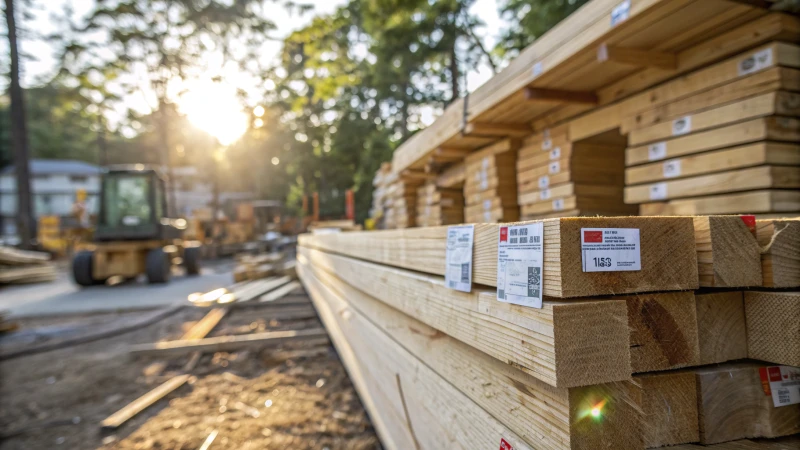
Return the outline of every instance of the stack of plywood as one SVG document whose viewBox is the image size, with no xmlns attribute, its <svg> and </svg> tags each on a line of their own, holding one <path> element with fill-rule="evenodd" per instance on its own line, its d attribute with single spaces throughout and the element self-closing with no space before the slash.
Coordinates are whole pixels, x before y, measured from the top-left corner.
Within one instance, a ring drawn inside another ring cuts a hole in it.
<svg viewBox="0 0 800 450">
<path fill-rule="evenodd" d="M 626 203 L 641 204 L 642 215 L 759 213 L 764 214 L 800 214 L 800 94 L 791 91 L 800 91 L 800 46 L 783 42 L 773 42 L 748 51 L 653 89 L 645 94 L 665 100 L 631 115 L 624 124 L 629 131 L 629 147 L 626 153 Z"/>
<path fill-rule="evenodd" d="M 425 184 L 417 189 L 417 211 L 416 226 L 434 226 L 463 223 L 464 219 L 464 202 L 463 191 L 459 189 L 440 188 L 434 181 Z"/>
<path fill-rule="evenodd" d="M 492 222 L 507 222 L 519 219 L 519 209 L 517 204 L 516 161 L 516 151 L 519 147 L 519 141 L 508 139 L 489 146 L 477 152 L 472 153 L 465 158 L 464 198 L 465 202 L 464 215 L 465 221 L 469 223 Z"/>
<path fill-rule="evenodd" d="M 517 181 L 522 219 L 590 215 L 618 215 L 635 214 L 638 208 L 623 204 L 625 139 L 617 133 L 608 133 L 588 139 L 572 142 L 569 137 L 568 127 L 564 125 L 535 134 L 525 139 L 517 160 Z"/>
</svg>

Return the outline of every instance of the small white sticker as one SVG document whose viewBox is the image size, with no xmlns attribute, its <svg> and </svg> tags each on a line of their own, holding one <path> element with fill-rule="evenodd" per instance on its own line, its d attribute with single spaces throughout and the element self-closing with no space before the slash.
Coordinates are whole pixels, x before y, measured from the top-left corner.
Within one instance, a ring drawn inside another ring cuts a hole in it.
<svg viewBox="0 0 800 450">
<path fill-rule="evenodd" d="M 485 213 L 484 211 L 484 222 L 492 222 L 492 218 L 491 213 L 490 211 L 486 211 Z"/>
<path fill-rule="evenodd" d="M 625 0 L 612 9 L 611 16 L 611 26 L 613 27 L 624 21 L 628 19 L 630 11 L 630 0 Z"/>
<path fill-rule="evenodd" d="M 750 74 L 764 69 L 773 65 L 772 50 L 770 47 L 753 54 L 739 62 L 738 67 L 738 75 L 741 76 Z"/>
<path fill-rule="evenodd" d="M 667 154 L 667 146 L 666 142 L 660 142 L 649 145 L 648 150 L 648 157 L 649 161 L 659 160 L 665 158 Z"/>
<path fill-rule="evenodd" d="M 488 189 L 488 179 L 487 174 L 485 170 L 482 170 L 481 173 L 480 187 L 483 191 L 484 190 Z"/>
<path fill-rule="evenodd" d="M 549 168 L 548 169 L 550 174 L 556 174 L 560 172 L 560 162 L 556 161 L 549 164 Z"/>
<path fill-rule="evenodd" d="M 561 148 L 559 147 L 555 147 L 550 153 L 550 158 L 551 160 L 558 159 L 561 157 Z"/>
<path fill-rule="evenodd" d="M 552 146 L 552 140 L 548 138 L 549 139 L 545 139 L 542 143 L 542 149 L 543 151 L 547 151 L 551 150 Z"/>
<path fill-rule="evenodd" d="M 772 396 L 774 407 L 786 406 L 800 403 L 800 368 L 787 366 L 771 366 L 769 367 L 763 367 L 759 369 L 761 381 L 766 394 Z"/>
<path fill-rule="evenodd" d="M 549 187 L 549 177 L 545 175 L 538 178 L 538 185 L 540 189 L 544 189 Z"/>
<path fill-rule="evenodd" d="M 484 170 L 488 168 L 490 164 L 490 160 L 488 156 L 482 159 L 482 166 Z"/>
<path fill-rule="evenodd" d="M 649 191 L 649 196 L 650 200 L 662 200 L 667 198 L 668 194 L 667 184 L 662 182 L 663 183 L 657 183 L 650 186 Z"/>
<path fill-rule="evenodd" d="M 538 62 L 533 65 L 532 72 L 534 77 L 537 77 L 542 74 L 543 70 L 543 64 L 542 62 Z"/>
<path fill-rule="evenodd" d="M 675 160 L 670 160 L 663 163 L 663 176 L 666 178 L 672 178 L 677 177 L 681 175 L 681 161 L 677 159 L 673 159 Z"/>
<path fill-rule="evenodd" d="M 483 209 L 486 211 L 491 210 L 492 202 L 490 199 L 487 199 L 483 201 Z"/>
<path fill-rule="evenodd" d="M 560 211 L 564 209 L 564 200 L 562 199 L 554 199 L 552 202 L 552 206 L 554 211 Z"/>
<path fill-rule="evenodd" d="M 464 292 L 471 292 L 473 248 L 474 238 L 474 225 L 463 225 L 461 226 L 452 226 L 448 227 L 446 254 L 446 264 L 445 281 L 448 288 Z"/>
<path fill-rule="evenodd" d="M 542 308 L 543 242 L 543 222 L 538 222 L 532 224 L 500 227 L 498 248 L 497 283 L 497 297 L 499 301 L 538 308 Z"/>
<path fill-rule="evenodd" d="M 545 189 L 540 191 L 540 199 L 542 200 L 546 200 L 550 199 L 551 195 L 551 190 L 549 189 Z"/>
<path fill-rule="evenodd" d="M 689 115 L 673 120 L 672 125 L 672 136 L 683 135 L 691 132 L 692 126 L 691 116 Z"/>
<path fill-rule="evenodd" d="M 617 228 L 581 228 L 581 245 L 583 272 L 632 271 L 641 270 L 640 242 L 640 234 L 639 229 Z"/>
</svg>

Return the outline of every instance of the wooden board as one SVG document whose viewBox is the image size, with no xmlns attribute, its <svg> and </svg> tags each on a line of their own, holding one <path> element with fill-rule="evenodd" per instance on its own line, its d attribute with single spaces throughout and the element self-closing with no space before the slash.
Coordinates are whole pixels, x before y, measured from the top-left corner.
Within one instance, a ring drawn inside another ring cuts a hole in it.
<svg viewBox="0 0 800 450">
<path fill-rule="evenodd" d="M 700 364 L 703 365 L 743 359 L 747 358 L 747 337 L 742 292 L 736 291 L 732 292 L 700 293 L 695 295 L 698 330 L 698 339 L 700 347 Z"/>
<path fill-rule="evenodd" d="M 777 364 L 800 367 L 800 292 L 744 292 L 744 303 L 747 326 L 748 357 Z"/>
<path fill-rule="evenodd" d="M 764 365 L 750 363 L 739 363 L 696 369 L 697 381 L 700 434 L 700 443 L 710 444 L 739 439 L 748 438 L 785 436 L 800 432 L 800 404 L 774 408 L 772 397 L 764 393 L 758 369 Z"/>
<path fill-rule="evenodd" d="M 754 234 L 739 216 L 694 216 L 695 241 L 697 253 L 699 281 L 701 287 L 741 287 L 758 286 L 762 285 L 760 248 Z"/>
<path fill-rule="evenodd" d="M 324 283 L 315 275 L 320 272 L 310 265 L 304 265 L 301 271 L 303 282 L 308 286 L 315 303 L 326 303 L 320 308 L 340 312 L 336 316 L 343 317 L 343 311 L 351 312 L 346 323 L 362 326 L 373 324 L 487 412 L 498 419 L 525 442 L 538 449 L 593 448 L 603 441 L 613 441 L 621 448 L 642 448 L 639 426 L 638 390 L 630 383 L 617 383 L 577 388 L 555 388 L 423 323 L 350 286 L 334 276 Z M 603 421 L 587 420 L 587 412 L 597 405 L 598 398 L 610 399 L 608 408 L 602 408 Z"/>
<path fill-rule="evenodd" d="M 800 220 L 774 220 L 756 220 L 758 243 L 761 247 L 761 258 L 763 281 L 763 286 L 768 287 L 783 288 L 800 287 Z M 800 193 L 794 192 L 798 200 L 800 205 Z"/>
<path fill-rule="evenodd" d="M 519 205 L 523 205 L 546 201 L 551 201 L 558 198 L 563 198 L 571 196 L 608 198 L 622 198 L 624 186 L 615 186 L 591 184 L 565 183 L 536 191 L 520 194 L 518 200 Z"/>
<path fill-rule="evenodd" d="M 470 294 L 448 289 L 442 277 L 429 276 L 300 247 L 300 264 L 310 264 L 320 271 L 323 283 L 330 283 L 333 274 L 348 284 L 425 323 L 531 375 L 544 382 L 557 387 L 571 387 L 630 379 L 629 334 L 627 323 L 627 312 L 624 302 L 612 300 L 569 302 L 545 301 L 543 309 L 529 308 L 496 301 L 496 291 L 474 289 Z M 604 336 L 602 342 L 596 340 L 597 336 Z"/>
<path fill-rule="evenodd" d="M 697 263 L 692 219 L 684 217 L 581 217 L 543 220 L 545 238 L 543 287 L 545 296 L 566 298 L 629 293 L 694 289 L 698 288 Z M 447 226 L 399 231 L 354 232 L 319 236 L 301 235 L 298 239 L 301 246 L 337 253 L 375 262 L 444 276 Z M 642 271 L 583 273 L 580 245 L 581 228 L 636 228 L 640 229 Z M 497 275 L 497 246 L 500 224 L 476 224 L 473 257 L 473 283 L 496 287 Z"/>
<path fill-rule="evenodd" d="M 162 356 L 188 353 L 193 351 L 210 352 L 219 352 L 236 350 L 250 346 L 259 346 L 276 345 L 295 340 L 326 340 L 325 329 L 305 329 L 301 330 L 264 332 L 244 335 L 215 337 L 195 340 L 179 340 L 162 342 L 150 344 L 142 344 L 132 345 L 129 349 L 129 353 L 137 355 L 157 355 Z"/>
<path fill-rule="evenodd" d="M 644 424 L 643 425 L 645 448 L 651 448 L 699 441 L 697 394 L 697 384 L 695 374 L 690 371 L 676 371 L 671 372 L 637 375 L 633 379 L 641 385 L 643 398 L 642 403 Z"/>
<path fill-rule="evenodd" d="M 101 428 L 108 430 L 115 429 L 137 414 L 155 403 L 180 387 L 189 381 L 190 375 L 186 374 L 182 374 L 174 377 L 130 403 L 101 422 Z"/>
<path fill-rule="evenodd" d="M 788 216 L 797 215 L 800 210 L 800 192 L 796 191 L 774 190 L 758 190 L 749 192 L 708 196 L 698 198 L 675 200 L 668 202 L 661 202 L 645 203 L 640 206 L 640 215 L 647 216 L 670 215 L 744 214 L 775 213 L 786 212 Z"/>
</svg>

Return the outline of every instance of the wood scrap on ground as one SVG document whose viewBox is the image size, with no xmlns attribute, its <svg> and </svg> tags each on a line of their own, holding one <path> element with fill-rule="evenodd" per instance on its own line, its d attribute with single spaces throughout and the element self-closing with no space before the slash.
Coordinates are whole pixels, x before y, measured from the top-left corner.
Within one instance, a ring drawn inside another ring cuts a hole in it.
<svg viewBox="0 0 800 450">
<path fill-rule="evenodd" d="M 190 375 L 186 374 L 182 374 L 174 377 L 130 403 L 118 411 L 101 422 L 102 428 L 108 430 L 115 429 L 140 412 L 149 407 L 186 383 L 190 379 Z"/>
<path fill-rule="evenodd" d="M 50 261 L 50 257 L 47 253 L 21 250 L 4 246 L 0 246 L 0 285 L 5 284 L 22 284 L 52 281 L 56 278 L 56 270 L 54 265 Z"/>
</svg>

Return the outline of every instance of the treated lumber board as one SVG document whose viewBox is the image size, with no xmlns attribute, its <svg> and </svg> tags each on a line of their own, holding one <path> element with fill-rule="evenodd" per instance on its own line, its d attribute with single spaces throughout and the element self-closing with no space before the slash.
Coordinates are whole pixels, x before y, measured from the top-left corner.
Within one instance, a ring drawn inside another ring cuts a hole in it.
<svg viewBox="0 0 800 450">
<path fill-rule="evenodd" d="M 544 247 L 544 295 L 554 297 L 572 297 L 694 289 L 698 287 L 697 266 L 693 223 L 690 217 L 581 217 L 543 220 L 545 240 Z M 302 235 L 298 237 L 299 245 L 384 264 L 444 276 L 447 226 L 395 231 L 352 232 L 320 236 Z M 640 229 L 642 271 L 582 273 L 580 237 L 581 228 L 636 228 Z M 497 252 L 500 224 L 476 224 L 473 257 L 473 283 L 496 287 Z"/>
<path fill-rule="evenodd" d="M 765 365 L 753 363 L 738 363 L 711 367 L 696 370 L 697 381 L 700 434 L 700 443 L 710 444 L 739 439 L 749 438 L 785 436 L 800 432 L 800 404 L 778 407 L 774 407 L 772 397 L 765 393 L 758 370 Z"/>
<path fill-rule="evenodd" d="M 756 220 L 757 236 L 758 242 L 761 247 L 761 258 L 763 282 L 763 287 L 787 288 L 800 286 L 800 220 L 781 220 L 769 219 L 769 220 Z M 793 192 L 796 196 L 796 202 L 800 208 L 800 193 Z"/>
<path fill-rule="evenodd" d="M 625 184 L 630 185 L 695 176 L 762 165 L 781 165 L 800 166 L 800 145 L 788 143 L 768 142 L 757 142 L 751 144 L 693 155 L 631 167 L 625 169 Z"/>
<path fill-rule="evenodd" d="M 149 407 L 186 383 L 190 379 L 190 375 L 186 374 L 182 374 L 174 377 L 130 403 L 101 422 L 101 427 L 106 430 L 112 430 L 117 428 L 140 412 Z"/>
<path fill-rule="evenodd" d="M 258 302 L 262 303 L 266 303 L 273 302 L 279 300 L 287 295 L 292 292 L 300 288 L 302 286 L 296 281 L 292 281 L 283 286 L 276 289 L 266 294 L 259 298 Z"/>
<path fill-rule="evenodd" d="M 633 379 L 640 384 L 642 388 L 643 428 L 645 448 L 650 448 L 694 442 L 699 441 L 697 394 L 697 381 L 694 373 L 690 371 L 676 371 L 670 372 L 636 375 Z"/>
<path fill-rule="evenodd" d="M 571 302 L 545 301 L 542 309 L 528 308 L 497 301 L 495 291 L 477 290 L 467 293 L 447 289 L 443 277 L 430 276 L 362 261 L 301 247 L 299 251 L 308 264 L 335 275 L 350 285 L 423 322 L 531 375 L 553 386 L 570 387 L 630 379 L 629 336 L 624 302 L 611 300 Z M 603 343 L 597 342 L 596 336 L 604 336 Z"/>
<path fill-rule="evenodd" d="M 502 423 L 527 443 L 540 449 L 563 449 L 596 448 L 600 442 L 615 442 L 618 448 L 643 448 L 639 431 L 638 389 L 631 383 L 614 383 L 576 388 L 555 388 L 480 351 L 411 317 L 356 289 L 332 275 L 326 277 L 312 265 L 308 264 L 301 269 L 302 278 L 316 302 L 324 303 L 334 311 L 353 311 L 347 322 L 369 321 L 487 412 L 500 419 Z M 599 399 L 610 399 L 608 408 L 602 409 L 603 421 L 586 420 L 586 412 L 597 406 Z M 321 280 L 318 273 L 326 279 Z"/>
<path fill-rule="evenodd" d="M 452 448 L 465 450 L 477 447 L 499 446 L 502 438 L 515 449 L 534 449 L 514 432 L 390 337 L 372 322 L 346 303 L 335 303 L 336 299 L 324 285 L 308 283 L 307 266 L 302 264 L 301 275 L 343 361 L 373 421 L 377 422 L 382 444 L 390 449 Z"/>
<path fill-rule="evenodd" d="M 534 88 L 528 87 L 523 90 L 526 101 L 538 102 L 575 103 L 596 105 L 598 101 L 596 94 L 592 92 L 580 91 L 573 91 L 558 89 Z M 532 130 L 528 129 L 529 133 Z"/>
<path fill-rule="evenodd" d="M 760 248 L 754 234 L 745 223 L 743 218 L 736 216 L 693 216 L 697 254 L 700 287 L 739 287 L 758 286 L 762 285 Z"/>
<path fill-rule="evenodd" d="M 696 314 L 694 294 L 690 291 L 678 292 L 642 294 L 620 298 L 626 300 L 628 311 L 628 322 L 630 329 L 631 368 L 633 373 L 657 371 L 697 365 L 699 361 L 700 349 L 698 341 L 698 323 Z"/>
<path fill-rule="evenodd" d="M 748 354 L 750 358 L 778 364 L 800 367 L 800 292 L 744 292 L 744 303 L 747 328 Z"/>
<path fill-rule="evenodd" d="M 517 137 L 523 137 L 527 135 L 532 131 L 528 124 L 504 123 L 495 123 L 473 122 L 466 125 L 463 132 L 466 135 L 506 137 L 508 136 Z"/>
<path fill-rule="evenodd" d="M 613 186 L 570 182 L 535 191 L 520 193 L 518 197 L 518 203 L 521 205 L 534 203 L 572 196 L 610 198 L 618 198 L 621 202 L 624 186 Z"/>
<path fill-rule="evenodd" d="M 788 117 L 776 116 L 759 118 L 740 123 L 678 137 L 654 144 L 627 148 L 625 156 L 625 163 L 629 166 L 711 150 L 765 140 L 796 142 L 800 139 L 800 120 Z M 660 145 L 662 151 L 654 151 Z"/>
<path fill-rule="evenodd" d="M 698 328 L 698 339 L 700 346 L 700 365 L 706 365 L 747 358 L 747 336 L 742 292 L 734 291 L 732 292 L 698 293 L 695 297 L 696 301 L 696 312 Z"/>
<path fill-rule="evenodd" d="M 800 94 L 786 91 L 778 91 L 747 98 L 715 108 L 688 115 L 672 120 L 666 120 L 647 127 L 631 130 L 628 136 L 630 147 L 666 139 L 678 135 L 697 132 L 759 117 L 774 115 L 795 116 L 800 115 Z"/>
<path fill-rule="evenodd" d="M 306 329 L 302 330 L 262 332 L 244 335 L 215 337 L 195 340 L 182 340 L 168 341 L 149 344 L 141 344 L 130 346 L 129 353 L 136 355 L 156 355 L 163 356 L 184 354 L 191 351 L 212 352 L 221 352 L 232 351 L 251 346 L 279 345 L 286 342 L 304 340 L 325 340 L 326 336 L 324 329 Z"/>
<path fill-rule="evenodd" d="M 225 307 L 218 307 L 212 309 L 199 321 L 192 326 L 181 338 L 181 340 L 190 340 L 201 339 L 207 336 L 225 316 L 229 312 L 229 308 Z"/>
<path fill-rule="evenodd" d="M 676 200 L 668 202 L 661 202 L 647 203 L 640 205 L 640 214 L 644 216 L 673 215 L 743 214 L 774 213 L 784 212 L 789 213 L 795 213 L 800 210 L 800 192 L 780 190 L 758 190 L 749 192 L 708 196 L 699 198 Z M 767 273 L 762 267 L 762 272 Z"/>
<path fill-rule="evenodd" d="M 622 202 L 622 198 L 618 196 L 612 197 L 595 197 L 574 195 L 522 205 L 520 210 L 522 215 L 538 215 L 577 209 L 595 211 L 604 215 L 630 215 L 635 214 L 637 210 L 635 205 L 627 205 Z"/>
<path fill-rule="evenodd" d="M 642 203 L 659 199 L 670 199 L 736 192 L 770 188 L 785 189 L 800 189 L 800 170 L 794 166 L 762 166 L 756 167 L 669 181 L 626 187 L 624 195 L 626 204 Z"/>
<path fill-rule="evenodd" d="M 436 181 L 436 185 L 443 188 L 457 188 L 463 186 L 465 175 L 465 165 L 462 163 L 457 163 L 444 170 L 438 177 Z"/>
<path fill-rule="evenodd" d="M 607 44 L 601 44 L 597 50 L 597 58 L 598 62 L 612 62 L 643 67 L 651 66 L 669 70 L 673 70 L 677 68 L 677 55 L 673 53 L 659 51 L 635 49 L 636 48 L 625 48 L 617 46 L 611 46 Z"/>
</svg>

